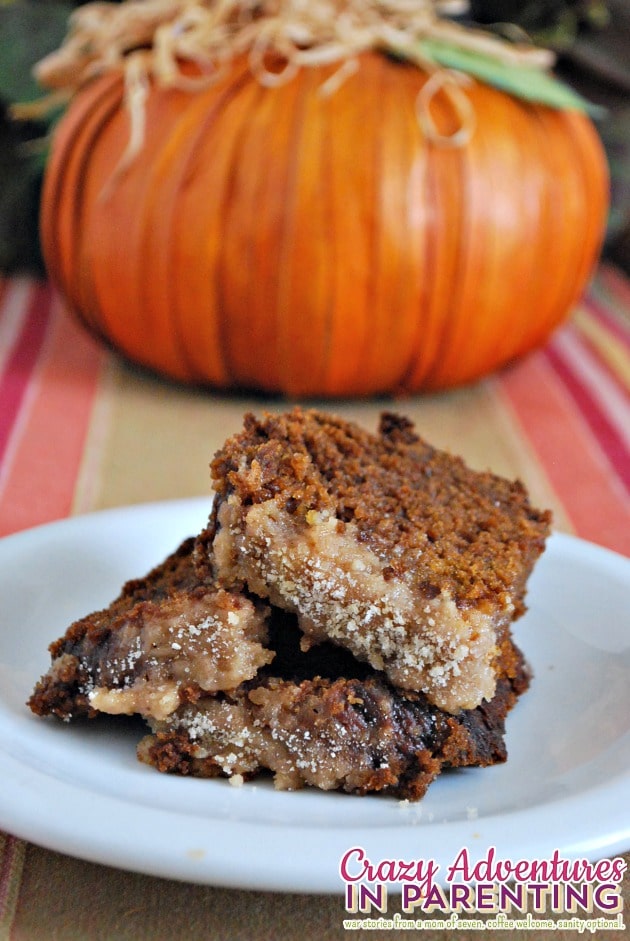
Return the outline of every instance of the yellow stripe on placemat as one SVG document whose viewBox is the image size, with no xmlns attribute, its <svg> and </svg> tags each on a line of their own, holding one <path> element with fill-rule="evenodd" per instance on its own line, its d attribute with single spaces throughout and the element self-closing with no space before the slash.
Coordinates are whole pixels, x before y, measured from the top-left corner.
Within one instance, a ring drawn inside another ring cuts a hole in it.
<svg viewBox="0 0 630 941">
<path fill-rule="evenodd" d="M 209 461 L 226 436 L 240 429 L 243 411 L 252 406 L 251 400 L 215 397 L 208 393 L 172 384 L 134 369 L 115 357 L 110 364 L 106 386 L 100 393 L 107 399 L 106 414 L 95 420 L 108 424 L 91 440 L 96 451 L 88 458 L 93 491 L 88 500 L 84 494 L 82 509 L 99 509 L 130 504 L 210 494 Z"/>
<path fill-rule="evenodd" d="M 104 360 L 99 377 L 75 488 L 71 511 L 73 515 L 90 512 L 99 506 L 102 487 L 102 472 L 103 456 L 106 450 L 112 419 L 112 406 L 115 394 L 117 369 L 115 358 L 110 354 Z"/>
<path fill-rule="evenodd" d="M 241 430 L 244 412 L 285 411 L 295 403 L 289 401 L 220 394 L 172 385 L 113 360 L 99 391 L 82 472 L 75 512 L 147 501 L 211 494 L 209 462 L 226 437 Z M 509 476 L 528 476 L 531 466 L 523 458 L 522 444 L 515 429 L 506 442 L 503 417 L 497 412 L 498 391 L 492 384 L 482 383 L 477 386 L 429 396 L 376 400 L 308 402 L 303 405 L 332 412 L 376 432 L 380 411 L 397 411 L 413 420 L 420 435 L 434 445 L 462 455 L 471 466 Z"/>
<path fill-rule="evenodd" d="M 74 507 L 74 513 L 140 502 L 211 494 L 209 462 L 226 437 L 241 430 L 244 412 L 285 411 L 294 404 L 288 401 L 219 394 L 174 386 L 128 367 L 115 357 L 108 365 L 98 393 Z M 409 398 L 303 403 L 307 406 L 328 410 L 375 432 L 381 411 L 398 411 L 415 422 L 417 432 L 433 445 L 460 455 L 473 467 L 524 480 L 536 505 L 553 508 L 557 527 L 570 531 L 570 521 L 541 461 L 523 429 L 508 406 L 500 381 L 495 378 L 468 388 Z"/>
<path fill-rule="evenodd" d="M 14 922 L 22 877 L 27 844 L 21 840 L 0 832 L 0 941 L 10 941 L 12 928 Z"/>
<path fill-rule="evenodd" d="M 625 386 L 630 391 L 630 354 L 600 322 L 585 307 L 579 307 L 573 316 L 573 323 L 595 349 L 608 367 Z"/>
</svg>

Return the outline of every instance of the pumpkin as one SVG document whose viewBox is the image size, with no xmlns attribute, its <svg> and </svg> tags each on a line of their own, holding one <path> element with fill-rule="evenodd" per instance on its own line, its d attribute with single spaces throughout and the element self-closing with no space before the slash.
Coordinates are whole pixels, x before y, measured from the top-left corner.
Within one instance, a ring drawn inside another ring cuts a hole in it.
<svg viewBox="0 0 630 941">
<path fill-rule="evenodd" d="M 135 362 L 180 381 L 301 396 L 349 396 L 445 388 L 472 381 L 544 344 L 583 291 L 600 250 L 606 217 L 608 185 L 605 159 L 596 131 L 586 114 L 528 103 L 475 80 L 466 90 L 476 125 L 468 140 L 454 147 L 429 138 L 418 120 L 415 104 L 428 76 L 419 68 L 373 51 L 359 56 L 359 69 L 329 96 L 319 93 L 334 66 L 305 67 L 279 87 L 263 87 L 243 60 L 236 59 L 219 82 L 193 92 L 151 85 L 147 94 L 144 144 L 124 172 L 113 173 L 130 135 L 121 75 L 113 72 L 92 81 L 75 96 L 57 130 L 42 192 L 41 243 L 51 276 L 84 323 Z M 454 134 L 458 119 L 448 95 L 438 92 L 431 98 L 431 118 L 440 134 Z"/>
</svg>

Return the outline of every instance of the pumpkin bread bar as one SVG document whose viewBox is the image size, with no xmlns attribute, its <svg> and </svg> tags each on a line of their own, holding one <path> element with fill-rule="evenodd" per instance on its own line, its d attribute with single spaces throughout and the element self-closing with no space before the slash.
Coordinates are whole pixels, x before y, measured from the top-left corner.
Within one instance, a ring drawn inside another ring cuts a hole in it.
<svg viewBox="0 0 630 941">
<path fill-rule="evenodd" d="M 53 714 L 61 718 L 94 717 L 97 713 L 120 714 L 138 713 L 146 717 L 164 718 L 184 702 L 192 702 L 201 695 L 234 688 L 272 660 L 274 654 L 267 649 L 267 607 L 258 601 L 216 587 L 209 572 L 195 560 L 195 540 L 190 539 L 144 578 L 127 582 L 118 598 L 107 608 L 73 623 L 62 637 L 50 646 L 52 665 L 36 686 L 28 705 L 39 715 Z"/>
<path fill-rule="evenodd" d="M 331 415 L 297 409 L 285 415 L 246 416 L 244 430 L 227 441 L 211 465 L 217 496 L 209 529 L 204 537 L 219 583 L 233 592 L 244 588 L 297 616 L 305 649 L 328 638 L 384 674 L 395 688 L 425 694 L 429 703 L 452 714 L 475 708 L 495 695 L 500 651 L 514 619 L 523 613 L 526 581 L 548 535 L 550 514 L 533 509 L 522 484 L 469 469 L 463 461 L 422 441 L 406 418 L 384 413 L 377 435 Z"/>
<path fill-rule="evenodd" d="M 246 419 L 244 434 L 229 440 L 212 463 L 217 496 L 209 525 L 143 578 L 128 582 L 110 607 L 75 622 L 51 647 L 52 663 L 28 702 L 34 712 L 68 720 L 105 714 L 140 713 L 152 729 L 137 748 L 140 759 L 162 771 L 241 780 L 266 769 L 280 789 L 307 785 L 364 793 L 377 791 L 417 800 L 443 767 L 484 766 L 505 760 L 504 718 L 529 681 L 527 668 L 508 631 L 511 619 L 522 612 L 525 580 L 544 542 L 549 517 L 530 508 L 522 486 L 467 470 L 461 462 L 420 442 L 407 420 L 384 414 L 376 437 L 330 416 L 296 410 L 287 416 Z"/>
</svg>

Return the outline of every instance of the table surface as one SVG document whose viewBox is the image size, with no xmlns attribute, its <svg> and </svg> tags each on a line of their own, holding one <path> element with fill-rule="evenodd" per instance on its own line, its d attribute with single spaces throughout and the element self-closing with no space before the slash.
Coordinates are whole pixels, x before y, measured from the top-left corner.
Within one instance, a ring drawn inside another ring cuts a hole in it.
<svg viewBox="0 0 630 941">
<path fill-rule="evenodd" d="M 227 435 L 239 429 L 245 410 L 284 410 L 288 402 L 183 388 L 137 370 L 92 339 L 73 321 L 49 285 L 19 278 L 0 281 L 0 536 L 72 515 L 105 508 L 209 493 L 208 461 Z M 569 321 L 544 348 L 506 370 L 471 387 L 396 400 L 377 399 L 316 403 L 374 429 L 380 409 L 394 407 L 414 419 L 421 434 L 434 444 L 460 454 L 473 466 L 524 480 L 535 504 L 553 509 L 555 527 L 630 556 L 630 283 L 618 270 L 603 264 Z M 134 939 L 208 939 L 337 938 L 358 936 L 361 932 L 344 932 L 342 897 L 261 893 L 182 884 L 79 861 L 0 833 L 0 941 L 43 939 Z M 422 931 L 423 938 L 444 938 L 445 931 Z M 393 936 L 391 932 L 365 931 L 372 938 Z"/>
</svg>

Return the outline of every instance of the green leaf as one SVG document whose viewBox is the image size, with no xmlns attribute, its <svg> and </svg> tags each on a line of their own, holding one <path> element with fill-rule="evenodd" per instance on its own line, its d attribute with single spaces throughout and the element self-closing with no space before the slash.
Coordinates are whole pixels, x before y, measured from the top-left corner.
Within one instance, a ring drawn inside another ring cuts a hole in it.
<svg viewBox="0 0 630 941">
<path fill-rule="evenodd" d="M 492 86 L 522 99 L 560 109 L 575 109 L 587 112 L 594 116 L 601 116 L 606 110 L 589 102 L 570 87 L 560 81 L 548 72 L 526 65 L 507 64 L 490 56 L 458 47 L 437 40 L 423 39 L 416 44 L 419 62 L 428 59 L 438 65 L 464 72 Z M 407 51 L 404 56 L 409 60 L 410 56 Z"/>
<path fill-rule="evenodd" d="M 15 0 L 9 3 L 0 3 L 0 96 L 8 103 L 21 103 L 34 100 L 42 96 L 43 90 L 37 83 L 32 74 L 32 67 L 48 53 L 59 47 L 67 31 L 69 16 L 74 8 L 73 4 L 52 1 L 44 3 L 25 0 Z"/>
</svg>

